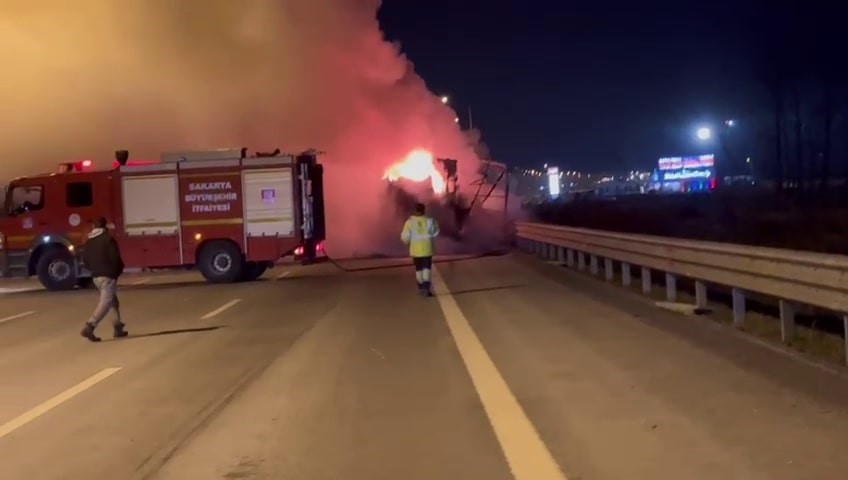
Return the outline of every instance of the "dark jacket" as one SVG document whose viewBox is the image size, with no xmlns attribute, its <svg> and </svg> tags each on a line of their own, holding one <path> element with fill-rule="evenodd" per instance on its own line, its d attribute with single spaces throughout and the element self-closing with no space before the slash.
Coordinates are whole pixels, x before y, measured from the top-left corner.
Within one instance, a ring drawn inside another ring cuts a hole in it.
<svg viewBox="0 0 848 480">
<path fill-rule="evenodd" d="M 91 272 L 93 277 L 104 277 L 116 279 L 123 273 L 124 268 L 124 264 L 116 241 L 106 229 L 95 228 L 90 234 L 83 248 L 83 261 L 87 269 Z"/>
</svg>

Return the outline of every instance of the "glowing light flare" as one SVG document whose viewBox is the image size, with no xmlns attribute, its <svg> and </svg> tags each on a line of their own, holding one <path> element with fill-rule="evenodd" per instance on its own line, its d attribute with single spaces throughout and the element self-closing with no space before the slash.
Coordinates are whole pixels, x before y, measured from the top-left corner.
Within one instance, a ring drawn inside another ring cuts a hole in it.
<svg viewBox="0 0 848 480">
<path fill-rule="evenodd" d="M 434 193 L 441 194 L 446 191 L 446 181 L 435 165 L 435 160 L 432 153 L 426 150 L 420 149 L 412 151 L 402 160 L 391 165 L 384 173 L 383 179 L 393 182 L 403 179 L 415 182 L 422 182 L 430 180 L 431 186 Z"/>
</svg>

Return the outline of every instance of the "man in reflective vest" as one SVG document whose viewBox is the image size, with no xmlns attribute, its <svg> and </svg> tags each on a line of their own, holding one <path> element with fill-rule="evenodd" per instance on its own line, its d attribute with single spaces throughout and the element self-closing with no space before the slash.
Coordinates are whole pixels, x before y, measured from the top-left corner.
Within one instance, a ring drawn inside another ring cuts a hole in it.
<svg viewBox="0 0 848 480">
<path fill-rule="evenodd" d="M 439 234 L 439 228 L 437 222 L 432 218 L 425 216 L 425 206 L 420 203 L 415 206 L 415 212 L 405 223 L 401 235 L 401 239 L 404 243 L 409 245 L 409 251 L 414 263 L 419 292 L 424 296 L 431 296 L 431 276 L 433 249 L 433 241 Z"/>
</svg>

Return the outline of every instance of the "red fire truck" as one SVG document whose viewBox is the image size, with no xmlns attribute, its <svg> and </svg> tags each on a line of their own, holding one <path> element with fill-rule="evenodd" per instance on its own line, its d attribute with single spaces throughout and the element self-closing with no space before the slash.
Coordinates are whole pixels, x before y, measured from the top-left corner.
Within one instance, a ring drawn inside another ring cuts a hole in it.
<svg viewBox="0 0 848 480">
<path fill-rule="evenodd" d="M 59 172 L 15 179 L 6 188 L 4 208 L 0 216 L 0 276 L 36 276 L 48 290 L 67 290 L 90 282 L 90 274 L 82 263 L 80 254 L 92 221 L 101 216 L 107 218 L 121 249 L 127 268 L 197 268 L 209 283 L 223 283 L 258 279 L 278 258 L 292 254 L 306 264 L 321 255 L 325 231 L 323 191 L 323 168 L 313 151 L 291 156 L 280 152 L 248 154 L 246 149 L 219 150 L 164 153 L 160 162 L 132 162 L 127 151 L 116 151 L 116 162 L 108 169 L 99 169 L 89 160 L 60 165 Z"/>
</svg>

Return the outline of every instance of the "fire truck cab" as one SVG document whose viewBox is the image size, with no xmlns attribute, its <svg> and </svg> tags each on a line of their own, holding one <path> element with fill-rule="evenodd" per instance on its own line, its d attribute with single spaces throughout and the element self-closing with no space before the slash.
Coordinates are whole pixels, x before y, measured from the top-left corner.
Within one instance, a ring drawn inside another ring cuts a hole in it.
<svg viewBox="0 0 848 480">
<path fill-rule="evenodd" d="M 282 256 L 293 255 L 304 263 L 315 261 L 321 253 L 325 232 L 323 190 L 323 168 L 312 151 L 290 156 L 279 152 L 248 154 L 247 148 L 164 153 L 160 162 L 131 162 L 126 151 L 118 151 L 112 168 L 97 170 L 90 160 L 60 165 L 59 172 L 15 179 L 7 186 L 0 218 L 0 276 L 36 276 L 48 290 L 67 290 L 89 282 L 90 274 L 80 258 L 93 219 L 105 217 L 119 246 L 128 269 L 197 268 L 209 283 L 224 283 L 257 279 Z"/>
</svg>

